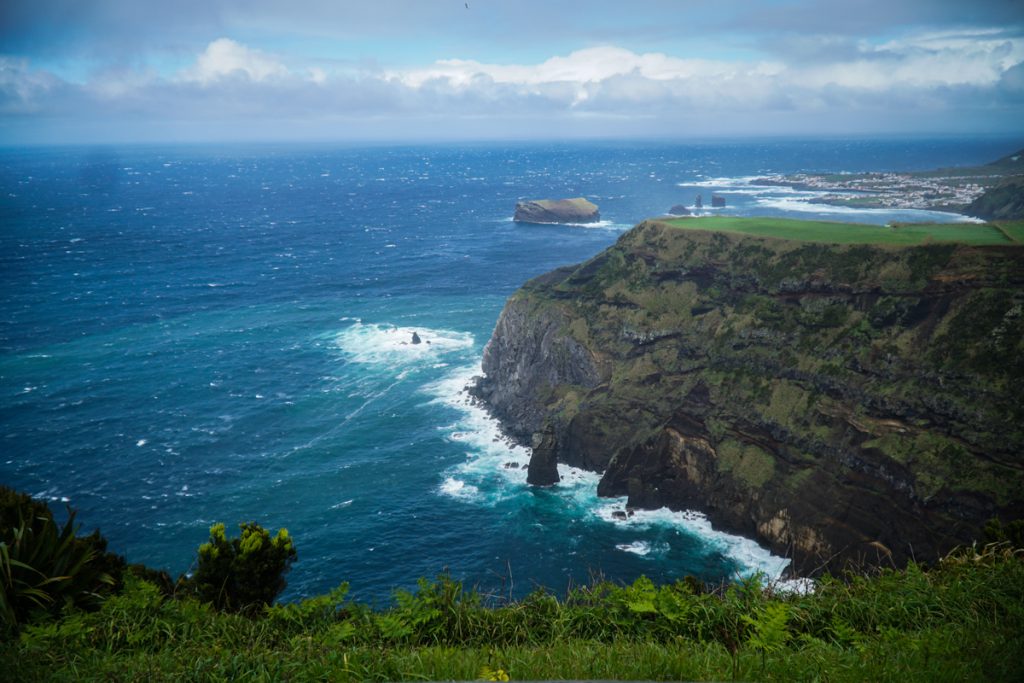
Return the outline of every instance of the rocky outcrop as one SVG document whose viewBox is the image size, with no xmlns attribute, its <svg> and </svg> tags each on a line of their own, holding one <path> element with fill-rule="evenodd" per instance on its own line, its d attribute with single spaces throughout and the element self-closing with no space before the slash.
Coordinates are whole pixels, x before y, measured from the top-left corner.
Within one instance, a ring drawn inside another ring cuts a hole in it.
<svg viewBox="0 0 1024 683">
<path fill-rule="evenodd" d="M 987 220 L 1017 220 L 1024 219 L 1024 176 L 1010 176 L 990 189 L 964 208 L 963 213 Z"/>
<path fill-rule="evenodd" d="M 1018 388 L 1024 380 L 1024 248 L 926 245 L 905 248 L 794 242 L 680 228 L 652 220 L 636 227 L 609 249 L 582 265 L 560 269 L 529 282 L 508 301 L 484 354 L 485 377 L 475 389 L 513 436 L 527 445 L 535 433 L 550 429 L 543 464 L 550 471 L 551 449 L 558 461 L 603 472 L 598 493 L 628 497 L 628 506 L 702 510 L 719 527 L 759 539 L 777 552 L 793 556 L 797 570 L 838 569 L 850 563 L 902 564 L 912 557 L 924 562 L 974 538 L 986 518 L 1024 518 L 1024 406 Z"/>
<path fill-rule="evenodd" d="M 532 453 L 528 468 L 527 483 L 534 486 L 550 486 L 560 482 L 560 477 L 557 470 L 557 443 L 554 429 L 550 424 L 546 424 L 543 430 L 534 434 L 532 442 Z"/>
<path fill-rule="evenodd" d="M 591 223 L 600 221 L 599 207 L 591 202 L 584 198 L 574 198 L 557 200 L 530 200 L 518 202 L 515 208 L 514 221 L 528 223 Z"/>
<path fill-rule="evenodd" d="M 670 215 L 677 216 L 685 216 L 692 215 L 690 211 L 686 206 L 681 204 L 677 204 L 670 208 L 668 212 Z"/>
</svg>

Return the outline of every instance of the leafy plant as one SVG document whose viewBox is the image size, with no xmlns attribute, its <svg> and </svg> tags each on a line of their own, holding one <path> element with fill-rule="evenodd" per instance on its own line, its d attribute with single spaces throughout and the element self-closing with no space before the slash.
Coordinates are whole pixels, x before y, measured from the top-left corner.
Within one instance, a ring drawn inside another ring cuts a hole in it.
<svg viewBox="0 0 1024 683">
<path fill-rule="evenodd" d="M 210 540 L 199 547 L 197 567 L 192 577 L 184 581 L 186 592 L 194 593 L 201 601 L 211 603 L 217 610 L 233 612 L 256 612 L 271 604 L 286 586 L 284 577 L 297 555 L 287 530 L 282 527 L 272 539 L 269 532 L 254 522 L 240 524 L 241 537 L 227 539 L 224 523 L 214 524 L 210 529 Z"/>
<path fill-rule="evenodd" d="M 104 597 L 119 586 L 125 560 L 106 552 L 106 541 L 97 531 L 86 537 L 76 537 L 75 512 L 69 509 L 68 519 L 61 528 L 46 504 L 4 487 L 0 487 L 0 589 L 0 630 L 6 635 L 13 633 L 20 625 L 37 616 L 57 614 L 67 606 L 91 609 L 98 608 Z"/>
<path fill-rule="evenodd" d="M 783 649 L 789 641 L 790 634 L 786 627 L 791 613 L 788 606 L 785 602 L 770 602 L 754 617 L 747 615 L 742 616 L 743 621 L 752 628 L 746 643 L 761 653 L 763 671 L 767 654 L 777 652 Z"/>
</svg>

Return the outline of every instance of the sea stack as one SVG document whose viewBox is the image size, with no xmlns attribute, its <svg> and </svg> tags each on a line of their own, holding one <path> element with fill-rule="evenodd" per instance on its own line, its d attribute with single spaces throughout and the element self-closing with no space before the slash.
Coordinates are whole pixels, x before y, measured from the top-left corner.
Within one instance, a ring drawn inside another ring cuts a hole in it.
<svg viewBox="0 0 1024 683">
<path fill-rule="evenodd" d="M 414 331 L 412 334 L 411 343 L 415 345 L 421 343 L 421 340 L 422 341 L 417 332 Z"/>
<path fill-rule="evenodd" d="M 691 213 L 685 205 L 681 204 L 677 204 L 670 208 L 668 212 L 670 215 L 679 216 L 687 216 Z"/>
<path fill-rule="evenodd" d="M 577 198 L 553 200 L 548 199 L 520 201 L 516 204 L 514 218 L 514 222 L 547 224 L 572 223 L 594 223 L 600 220 L 598 206 L 584 198 Z"/>
<path fill-rule="evenodd" d="M 551 423 L 546 423 L 541 431 L 534 434 L 532 441 L 532 455 L 528 467 L 528 474 L 527 483 L 534 486 L 551 486 L 561 481 L 557 469 L 556 448 L 557 444 L 554 428 Z"/>
<path fill-rule="evenodd" d="M 712 207 L 717 208 L 723 208 L 726 206 L 726 202 L 725 198 L 720 196 L 712 195 L 711 201 L 712 203 Z"/>
</svg>

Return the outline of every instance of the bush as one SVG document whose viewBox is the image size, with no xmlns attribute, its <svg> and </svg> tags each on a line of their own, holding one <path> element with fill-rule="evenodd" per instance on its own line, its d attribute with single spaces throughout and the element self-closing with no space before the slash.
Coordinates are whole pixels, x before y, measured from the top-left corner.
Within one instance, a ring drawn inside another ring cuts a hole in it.
<svg viewBox="0 0 1024 683">
<path fill-rule="evenodd" d="M 185 589 L 221 611 L 254 613 L 271 604 L 286 586 L 284 575 L 298 556 L 286 529 L 280 529 L 275 537 L 271 538 L 269 532 L 254 522 L 240 524 L 241 534 L 239 538 L 227 539 L 223 522 L 213 525 L 210 530 L 210 540 L 199 547 L 197 566 L 193 576 L 184 582 Z"/>
<path fill-rule="evenodd" d="M 120 588 L 124 564 L 122 557 L 106 552 L 107 542 L 97 531 L 87 537 L 77 537 L 74 524 L 75 512 L 70 510 L 67 522 L 60 528 L 47 504 L 5 487 L 0 487 L 0 623 L 0 631 L 5 637 L 18 630 L 19 626 L 36 617 L 47 615 L 56 616 L 63 608 L 72 606 L 85 609 L 97 609 L 106 595 Z"/>
</svg>

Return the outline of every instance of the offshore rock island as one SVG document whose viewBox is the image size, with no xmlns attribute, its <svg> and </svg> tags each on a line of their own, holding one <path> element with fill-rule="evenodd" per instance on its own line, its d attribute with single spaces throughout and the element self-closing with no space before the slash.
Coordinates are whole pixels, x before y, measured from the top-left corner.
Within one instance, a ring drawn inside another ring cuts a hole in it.
<svg viewBox="0 0 1024 683">
<path fill-rule="evenodd" d="M 1021 226 L 969 226 L 978 241 L 942 242 L 946 227 L 937 226 L 916 245 L 886 244 L 886 228 L 759 219 L 683 219 L 646 221 L 623 235 L 615 245 L 583 264 L 561 268 L 529 281 L 508 300 L 484 353 L 482 378 L 474 389 L 516 441 L 538 446 L 543 462 L 531 463 L 531 482 L 544 485 L 557 481 L 553 460 L 602 473 L 600 495 L 627 496 L 631 507 L 701 510 L 718 527 L 753 538 L 792 558 L 797 574 L 859 565 L 933 560 L 957 545 L 973 541 L 987 518 L 1024 518 L 1024 409 L 1018 393 L 1024 374 L 1024 249 L 1016 240 Z M 823 226 L 850 244 L 830 243 L 813 232 Z M 795 233 L 808 239 L 784 239 L 747 233 Z"/>
<path fill-rule="evenodd" d="M 548 199 L 520 201 L 515 205 L 514 222 L 543 224 L 586 223 L 594 223 L 600 221 L 599 207 L 583 197 L 576 198 L 553 200 Z"/>
</svg>

